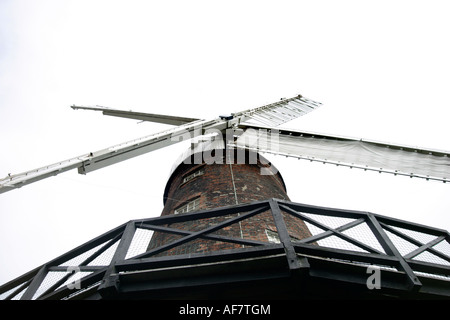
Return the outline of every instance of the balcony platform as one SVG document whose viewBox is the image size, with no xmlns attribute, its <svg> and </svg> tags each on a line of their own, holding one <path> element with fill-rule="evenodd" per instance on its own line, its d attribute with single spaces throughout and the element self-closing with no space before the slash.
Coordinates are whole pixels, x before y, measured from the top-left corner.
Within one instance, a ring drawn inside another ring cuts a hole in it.
<svg viewBox="0 0 450 320">
<path fill-rule="evenodd" d="M 447 231 L 371 213 L 313 206 L 275 199 L 149 219 L 132 220 L 1 286 L 0 300 L 22 300 L 163 299 L 203 300 L 242 299 L 450 299 L 450 235 Z M 267 211 L 271 212 L 278 236 L 276 241 L 264 241 L 230 237 L 218 232 L 231 225 Z M 198 239 L 238 244 L 240 248 L 163 256 L 164 252 Z M 174 223 L 216 217 L 228 217 L 223 222 L 194 231 L 171 228 Z M 304 221 L 313 236 L 303 239 L 296 239 L 289 234 L 285 221 L 288 215 Z M 178 240 L 148 251 L 147 246 L 154 232 L 166 232 L 178 235 Z"/>
</svg>

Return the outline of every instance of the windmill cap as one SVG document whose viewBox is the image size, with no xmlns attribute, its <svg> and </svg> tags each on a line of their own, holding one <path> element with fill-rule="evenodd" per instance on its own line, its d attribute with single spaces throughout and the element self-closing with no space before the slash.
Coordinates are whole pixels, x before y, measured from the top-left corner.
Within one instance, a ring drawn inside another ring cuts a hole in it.
<svg viewBox="0 0 450 320">
<path fill-rule="evenodd" d="M 197 165 L 206 163 L 204 160 L 205 150 L 207 155 L 212 155 L 215 150 L 225 150 L 236 151 L 236 149 L 227 149 L 223 139 L 217 139 L 215 140 L 199 140 L 192 142 L 190 147 L 181 154 L 174 163 L 169 174 L 169 177 L 165 188 L 163 202 L 165 204 L 171 184 L 176 174 L 176 172 L 183 164 L 190 165 Z M 250 159 L 257 159 L 261 163 L 268 164 L 266 171 L 278 176 L 282 183 L 284 189 L 287 190 L 283 179 L 277 168 L 268 160 L 260 154 L 250 150 L 240 149 L 238 150 L 245 153 L 245 163 Z M 233 152 L 233 161 L 230 161 L 231 163 L 244 164 L 237 159 L 237 152 Z"/>
</svg>

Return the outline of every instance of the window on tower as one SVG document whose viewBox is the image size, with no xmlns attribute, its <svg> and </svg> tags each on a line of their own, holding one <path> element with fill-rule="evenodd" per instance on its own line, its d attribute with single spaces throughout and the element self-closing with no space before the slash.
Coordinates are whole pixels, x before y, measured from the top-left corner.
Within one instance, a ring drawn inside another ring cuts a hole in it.
<svg viewBox="0 0 450 320">
<path fill-rule="evenodd" d="M 278 232 L 277 231 L 269 230 L 271 229 L 267 229 L 265 230 L 268 241 L 272 243 L 281 243 Z M 300 240 L 292 236 L 290 236 L 290 240 L 293 242 L 297 242 L 300 241 Z"/>
<path fill-rule="evenodd" d="M 271 231 L 273 230 L 266 229 L 265 231 L 269 242 L 274 243 L 279 243 L 281 242 L 278 234 L 276 231 Z"/>
<path fill-rule="evenodd" d="M 182 213 L 191 212 L 197 210 L 198 210 L 200 203 L 200 198 L 197 198 L 181 206 L 174 210 L 174 214 L 178 214 Z"/>
<path fill-rule="evenodd" d="M 185 176 L 183 179 L 182 183 L 184 183 L 188 182 L 197 177 L 204 174 L 204 170 L 203 168 L 199 168 L 201 169 L 197 170 L 194 172 Z"/>
</svg>

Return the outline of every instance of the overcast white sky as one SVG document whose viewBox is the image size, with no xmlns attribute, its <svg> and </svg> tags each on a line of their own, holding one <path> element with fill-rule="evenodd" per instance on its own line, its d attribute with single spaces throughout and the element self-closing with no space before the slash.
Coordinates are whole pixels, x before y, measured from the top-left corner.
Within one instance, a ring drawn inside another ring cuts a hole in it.
<svg viewBox="0 0 450 320">
<path fill-rule="evenodd" d="M 446 1 L 196 1 L 1 0 L 0 8 L 0 177 L 25 171 L 160 131 L 166 126 L 104 116 L 97 112 L 73 111 L 69 105 L 95 105 L 153 113 L 160 113 L 208 119 L 223 114 L 259 106 L 299 94 L 324 104 L 321 108 L 284 126 L 291 128 L 449 150 L 450 78 L 449 8 Z M 0 283 L 4 283 L 61 254 L 131 219 L 160 216 L 163 192 L 172 164 L 186 146 L 182 145 L 161 150 L 82 176 L 73 171 L 0 195 Z M 277 157 L 269 157 L 283 174 L 291 201 L 317 205 L 368 211 L 449 230 L 450 184 L 399 177 Z"/>
</svg>

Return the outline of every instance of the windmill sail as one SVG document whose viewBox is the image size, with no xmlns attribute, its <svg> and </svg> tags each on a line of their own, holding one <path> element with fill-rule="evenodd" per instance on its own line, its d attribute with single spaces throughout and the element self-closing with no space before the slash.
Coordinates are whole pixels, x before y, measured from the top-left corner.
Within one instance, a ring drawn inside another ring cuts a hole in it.
<svg viewBox="0 0 450 320">
<path fill-rule="evenodd" d="M 450 153 L 443 151 L 416 148 L 408 146 L 390 144 L 373 141 L 328 135 L 280 129 L 258 126 L 241 125 L 245 132 L 234 143 L 234 147 L 253 149 L 263 152 L 278 154 L 314 161 L 395 174 L 441 181 L 445 182 L 450 180 Z"/>
<path fill-rule="evenodd" d="M 76 168 L 80 174 L 84 174 L 155 150 L 161 148 L 204 134 L 206 128 L 223 125 L 224 121 L 217 119 L 207 121 L 201 120 L 178 126 L 168 130 L 129 141 L 101 150 L 89 153 L 32 170 L 17 174 L 9 175 L 0 180 L 0 194 L 23 186 Z"/>
<path fill-rule="evenodd" d="M 103 115 L 113 116 L 132 119 L 152 122 L 173 125 L 181 125 L 189 123 L 200 120 L 201 119 L 174 116 L 155 114 L 139 112 L 120 110 L 97 106 L 96 107 L 80 106 L 76 106 L 74 105 L 70 107 L 75 110 L 79 109 L 83 110 L 102 111 Z"/>
<path fill-rule="evenodd" d="M 235 117 L 241 117 L 243 122 L 250 124 L 261 124 L 271 126 L 277 126 L 297 118 L 306 114 L 321 106 L 321 103 L 313 101 L 302 96 L 300 95 L 287 99 L 282 99 L 277 102 L 257 108 L 246 110 L 232 115 Z"/>
</svg>

